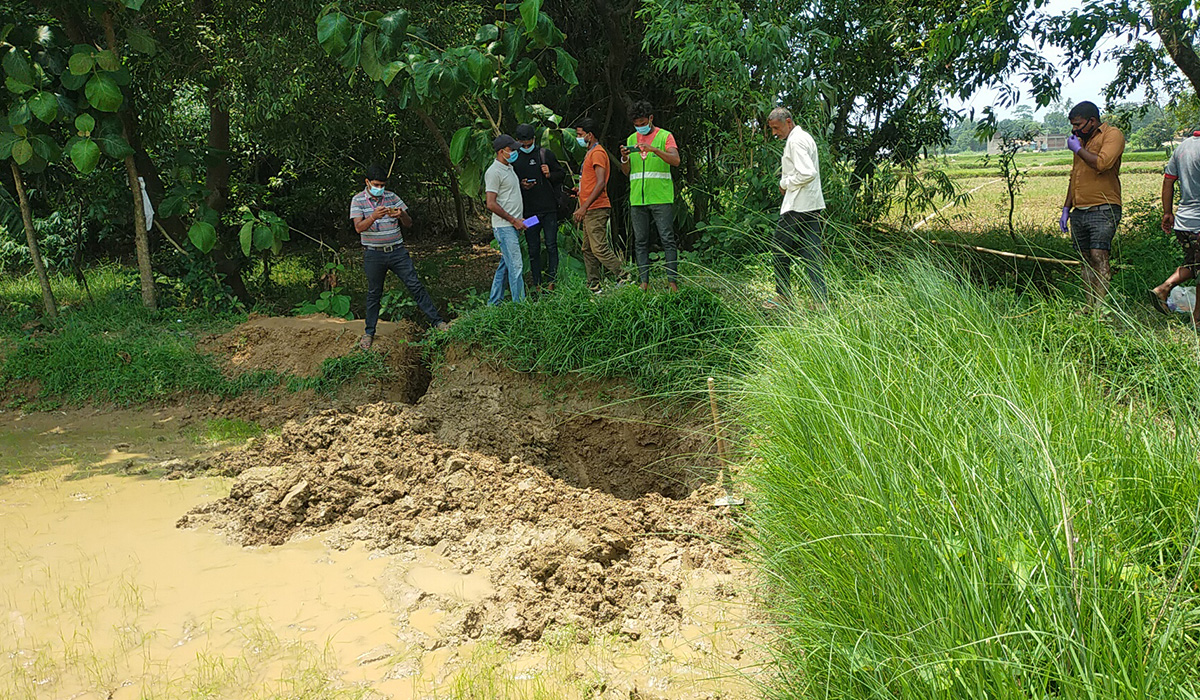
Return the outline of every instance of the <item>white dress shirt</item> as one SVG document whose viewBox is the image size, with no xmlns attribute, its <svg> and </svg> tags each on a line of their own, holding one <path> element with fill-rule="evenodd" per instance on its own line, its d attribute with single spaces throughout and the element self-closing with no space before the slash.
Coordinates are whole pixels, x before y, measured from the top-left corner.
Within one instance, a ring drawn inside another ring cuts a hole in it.
<svg viewBox="0 0 1200 700">
<path fill-rule="evenodd" d="M 784 191 L 780 214 L 791 211 L 804 212 L 821 210 L 826 208 L 822 192 L 817 145 L 812 137 L 798 126 L 794 126 L 787 138 L 782 158 L 780 186 Z"/>
</svg>

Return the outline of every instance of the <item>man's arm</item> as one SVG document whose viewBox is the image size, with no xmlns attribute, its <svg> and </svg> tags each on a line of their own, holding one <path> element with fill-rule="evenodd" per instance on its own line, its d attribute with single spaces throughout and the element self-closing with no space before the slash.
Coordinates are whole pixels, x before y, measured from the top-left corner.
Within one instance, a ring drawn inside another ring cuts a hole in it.
<svg viewBox="0 0 1200 700">
<path fill-rule="evenodd" d="M 396 217 L 399 221 L 402 227 L 407 228 L 412 228 L 413 222 L 407 211 L 407 208 L 403 206 L 395 207 Z"/>
<path fill-rule="evenodd" d="M 651 146 L 648 150 L 659 157 L 672 167 L 677 167 L 681 164 L 681 159 L 677 148 L 673 147 L 669 147 L 665 149 L 658 149 Z"/>
<path fill-rule="evenodd" d="M 387 214 L 387 207 L 377 207 L 368 217 L 354 217 L 353 220 L 356 232 L 361 233 L 369 229 L 381 218 Z"/>
<path fill-rule="evenodd" d="M 511 215 L 499 205 L 497 200 L 498 192 L 488 191 L 486 194 L 486 208 L 491 212 L 513 225 L 517 230 L 523 230 L 526 228 L 522 220 L 516 218 Z"/>
<path fill-rule="evenodd" d="M 783 190 L 797 189 L 813 181 L 819 173 L 814 155 L 802 145 L 789 142 L 785 148 L 785 157 L 782 162 L 780 186 Z"/>
<path fill-rule="evenodd" d="M 621 157 L 619 161 L 619 165 L 623 173 L 627 176 L 630 174 L 631 168 L 629 157 L 632 152 L 626 144 L 623 144 L 620 149 L 620 153 Z"/>
<path fill-rule="evenodd" d="M 580 204 L 580 208 L 586 211 L 606 190 L 607 184 L 607 171 L 605 167 L 597 163 L 594 167 L 597 179 L 597 184 L 586 200 Z"/>
<path fill-rule="evenodd" d="M 565 172 L 557 158 L 551 150 L 542 147 L 543 160 L 549 171 L 546 175 L 547 179 L 554 188 L 560 188 L 565 178 Z"/>
<path fill-rule="evenodd" d="M 1168 174 L 1164 176 L 1161 193 L 1163 210 L 1162 225 L 1162 229 L 1167 233 L 1172 233 L 1174 229 L 1174 217 L 1173 210 L 1174 188 L 1176 178 Z"/>
<path fill-rule="evenodd" d="M 1123 153 L 1126 142 L 1122 133 L 1114 129 L 1097 146 L 1097 151 L 1093 153 L 1086 147 L 1079 149 L 1078 154 L 1088 166 L 1100 173 L 1104 173 L 1112 168 Z"/>
</svg>

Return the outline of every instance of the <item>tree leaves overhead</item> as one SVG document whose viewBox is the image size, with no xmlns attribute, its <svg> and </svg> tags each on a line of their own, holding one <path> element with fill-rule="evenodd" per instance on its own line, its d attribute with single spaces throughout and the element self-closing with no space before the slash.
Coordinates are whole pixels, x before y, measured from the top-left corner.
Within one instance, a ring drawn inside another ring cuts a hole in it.
<svg viewBox="0 0 1200 700">
<path fill-rule="evenodd" d="M 41 121 L 48 124 L 54 122 L 58 115 L 58 99 L 53 93 L 42 91 L 36 94 L 29 99 L 29 107 L 32 113 Z"/>
<path fill-rule="evenodd" d="M 70 148 L 69 153 L 71 160 L 79 171 L 85 174 L 90 173 L 95 169 L 99 162 L 101 155 L 101 151 L 98 145 L 90 138 L 77 139 Z"/>
<path fill-rule="evenodd" d="M 96 74 L 89 79 L 85 87 L 85 95 L 93 107 L 102 112 L 117 112 L 123 101 L 123 96 L 117 82 L 107 74 Z"/>
<path fill-rule="evenodd" d="M 349 18 L 339 12 L 331 12 L 324 15 L 317 20 L 317 36 L 318 42 L 328 55 L 335 56 L 344 54 L 353 31 Z"/>
<path fill-rule="evenodd" d="M 197 249 L 206 254 L 212 251 L 216 244 L 217 240 L 216 229 L 212 224 L 204 221 L 197 221 L 188 229 L 188 238 Z"/>
<path fill-rule="evenodd" d="M 542 0 L 523 0 L 520 5 L 520 12 L 526 32 L 533 32 L 538 26 L 539 15 L 542 4 Z"/>
</svg>

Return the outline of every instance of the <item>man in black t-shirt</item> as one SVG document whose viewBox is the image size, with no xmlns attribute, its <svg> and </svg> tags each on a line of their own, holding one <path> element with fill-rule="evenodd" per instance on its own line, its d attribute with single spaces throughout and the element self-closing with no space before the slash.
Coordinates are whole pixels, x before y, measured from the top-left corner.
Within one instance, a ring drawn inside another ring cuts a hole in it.
<svg viewBox="0 0 1200 700">
<path fill-rule="evenodd" d="M 513 163 L 513 168 L 521 184 L 524 214 L 528 218 L 536 215 L 539 223 L 525 230 L 532 280 L 532 286 L 541 290 L 543 281 L 542 246 L 544 241 L 546 251 L 545 280 L 545 291 L 553 291 L 558 270 L 557 221 L 557 193 L 561 188 L 565 173 L 556 157 L 549 149 L 537 147 L 535 130 L 530 124 L 520 124 L 513 135 L 519 143 L 518 159 Z"/>
</svg>

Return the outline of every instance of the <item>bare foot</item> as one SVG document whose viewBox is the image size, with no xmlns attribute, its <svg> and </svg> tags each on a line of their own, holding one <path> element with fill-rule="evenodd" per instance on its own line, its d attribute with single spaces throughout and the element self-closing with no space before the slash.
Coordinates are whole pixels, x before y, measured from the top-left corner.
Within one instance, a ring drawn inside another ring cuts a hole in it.
<svg viewBox="0 0 1200 700">
<path fill-rule="evenodd" d="M 648 282 L 644 282 L 639 284 L 640 289 L 644 292 L 648 291 L 649 290 L 649 286 Z"/>
<path fill-rule="evenodd" d="M 679 291 L 678 285 L 674 282 L 669 282 L 668 286 L 669 292 L 675 293 Z"/>
</svg>

